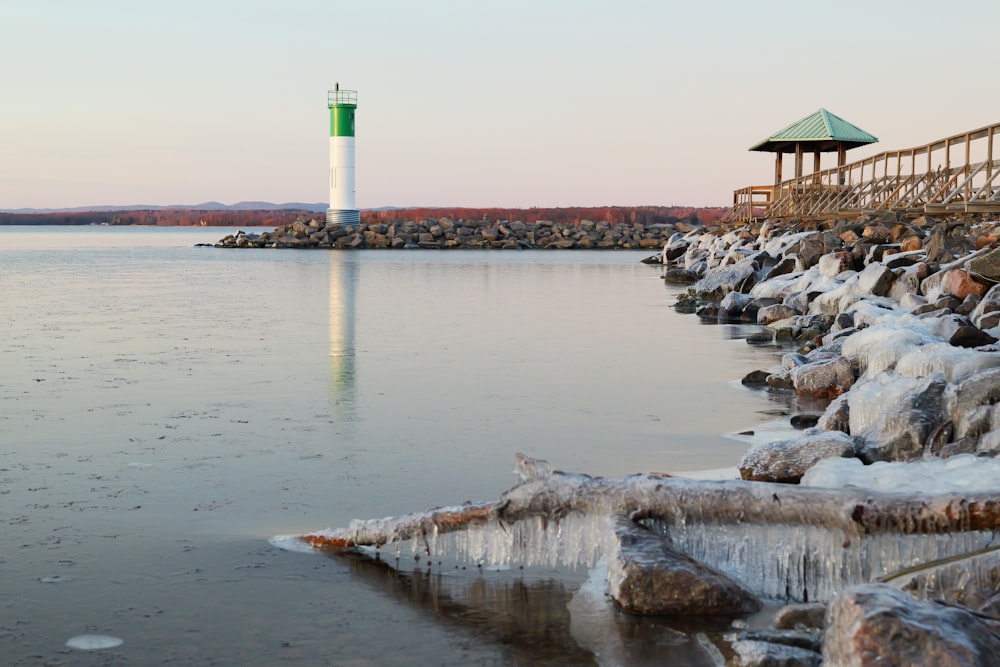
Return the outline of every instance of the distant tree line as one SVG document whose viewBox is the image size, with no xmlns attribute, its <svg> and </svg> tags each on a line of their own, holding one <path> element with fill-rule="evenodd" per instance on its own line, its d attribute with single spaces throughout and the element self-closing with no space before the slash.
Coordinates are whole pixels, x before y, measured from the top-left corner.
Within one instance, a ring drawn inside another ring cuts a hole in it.
<svg viewBox="0 0 1000 667">
<path fill-rule="evenodd" d="M 417 208 L 370 210 L 362 211 L 362 221 L 368 223 L 389 223 L 397 221 L 419 221 L 429 218 L 444 218 L 486 221 L 515 220 L 530 224 L 543 220 L 559 223 L 577 225 L 584 220 L 614 224 L 649 226 L 682 221 L 694 224 L 712 225 L 727 211 L 724 207 L 642 206 L 608 206 L 603 207 L 529 208 Z M 193 226 L 276 227 L 289 224 L 300 219 L 324 219 L 323 214 L 305 210 L 288 209 L 274 210 L 218 210 L 154 209 L 109 211 L 102 212 L 0 213 L 0 225 L 100 225 Z"/>
<path fill-rule="evenodd" d="M 362 220 L 366 222 L 418 221 L 428 218 L 444 218 L 470 220 L 515 220 L 530 224 L 542 220 L 566 224 L 578 225 L 583 220 L 613 224 L 640 225 L 645 226 L 683 221 L 694 224 L 713 225 L 728 209 L 724 207 L 642 206 L 605 206 L 601 207 L 530 208 L 412 208 L 362 211 Z"/>
</svg>

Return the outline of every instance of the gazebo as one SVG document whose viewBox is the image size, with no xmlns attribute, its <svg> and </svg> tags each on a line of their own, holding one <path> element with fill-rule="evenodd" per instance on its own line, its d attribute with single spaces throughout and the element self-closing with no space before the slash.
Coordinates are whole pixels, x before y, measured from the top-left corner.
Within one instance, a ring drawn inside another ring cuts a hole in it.
<svg viewBox="0 0 1000 667">
<path fill-rule="evenodd" d="M 803 156 L 805 152 L 812 152 L 814 156 L 814 172 L 820 172 L 820 153 L 837 151 L 838 167 L 846 165 L 846 151 L 852 148 L 878 142 L 876 137 L 822 108 L 816 112 L 790 125 L 751 147 L 750 151 L 772 152 L 776 153 L 775 173 L 775 186 L 782 182 L 782 158 L 784 153 L 795 154 L 795 179 L 803 176 Z"/>
</svg>

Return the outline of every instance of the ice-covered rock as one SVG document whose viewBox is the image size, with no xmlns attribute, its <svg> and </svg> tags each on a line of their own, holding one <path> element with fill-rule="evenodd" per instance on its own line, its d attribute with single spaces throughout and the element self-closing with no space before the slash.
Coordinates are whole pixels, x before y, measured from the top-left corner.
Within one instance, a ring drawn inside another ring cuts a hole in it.
<svg viewBox="0 0 1000 667">
<path fill-rule="evenodd" d="M 738 465 L 741 477 L 746 480 L 788 483 L 797 483 L 807 471 L 820 460 L 832 457 L 853 457 L 855 453 L 855 443 L 851 437 L 840 431 L 826 431 L 816 428 L 806 430 L 798 439 L 768 442 L 754 446 L 743 456 Z"/>
<path fill-rule="evenodd" d="M 996 283 L 1000 282 L 1000 249 L 994 249 L 994 250 L 973 259 L 968 262 L 967 269 L 973 275 L 986 281 Z"/>
<path fill-rule="evenodd" d="M 608 593 L 620 608 L 626 611 L 641 614 L 732 615 L 749 613 L 761 608 L 756 597 L 741 585 L 717 570 L 695 560 L 675 549 L 668 538 L 649 530 L 625 517 L 617 516 L 613 524 L 617 546 L 608 557 Z"/>
<path fill-rule="evenodd" d="M 910 352 L 914 347 L 941 341 L 931 333 L 929 324 L 915 319 L 908 321 L 888 322 L 884 324 L 872 326 L 856 333 L 845 340 L 842 349 L 844 355 L 857 358 L 864 377 L 871 377 L 893 368 L 901 357 Z M 856 312 L 856 318 L 863 312 L 860 310 Z"/>
<path fill-rule="evenodd" d="M 739 659 L 738 667 L 819 667 L 822 661 L 822 656 L 815 650 L 779 644 L 773 642 L 750 639 L 738 639 L 732 643 L 732 647 Z"/>
<path fill-rule="evenodd" d="M 835 599 L 830 606 L 823 650 L 824 663 L 841 667 L 881 667 L 887 665 L 925 665 L 937 667 L 993 667 L 1000 652 L 1000 620 L 983 618 L 968 610 L 934 602 L 922 602 L 887 584 L 864 584 L 849 589 Z"/>
<path fill-rule="evenodd" d="M 869 463 L 876 461 L 903 461 L 922 456 L 930 437 L 944 422 L 945 401 L 943 396 L 947 383 L 942 372 L 936 372 L 924 378 L 907 378 L 894 373 L 883 373 L 855 385 L 848 398 L 851 435 L 855 437 L 858 457 Z"/>
<path fill-rule="evenodd" d="M 985 492 L 996 491 L 1000 475 L 1000 460 L 964 454 L 945 459 L 931 458 L 906 462 L 876 462 L 866 466 L 859 459 L 843 458 L 830 458 L 819 461 L 805 473 L 799 483 L 803 486 L 830 488 L 842 488 L 850 486 L 885 492 L 937 494 Z"/>
<path fill-rule="evenodd" d="M 708 271 L 702 279 L 693 285 L 691 289 L 702 297 L 711 298 L 720 298 L 732 291 L 737 290 L 743 292 L 747 291 L 756 281 L 755 274 L 759 267 L 752 258 L 746 258 L 732 265 Z"/>
<path fill-rule="evenodd" d="M 924 377 L 936 371 L 942 371 L 949 382 L 957 382 L 984 369 L 1000 367 L 1000 352 L 975 350 L 963 347 L 957 347 L 945 342 L 938 342 L 914 348 L 904 353 L 897 361 L 895 371 L 900 375 L 910 377 Z"/>
<path fill-rule="evenodd" d="M 855 378 L 851 362 L 841 355 L 829 360 L 797 366 L 793 371 L 792 378 L 796 393 L 800 396 L 818 399 L 832 399 L 844 393 L 854 384 Z"/>
<path fill-rule="evenodd" d="M 983 297 L 970 314 L 970 318 L 975 325 L 982 329 L 987 329 L 992 328 L 1000 324 L 1000 283 L 990 288 Z"/>
<path fill-rule="evenodd" d="M 799 314 L 796 310 L 782 303 L 778 303 L 760 308 L 757 312 L 757 323 L 765 325 L 769 325 L 774 322 L 793 317 Z"/>
</svg>

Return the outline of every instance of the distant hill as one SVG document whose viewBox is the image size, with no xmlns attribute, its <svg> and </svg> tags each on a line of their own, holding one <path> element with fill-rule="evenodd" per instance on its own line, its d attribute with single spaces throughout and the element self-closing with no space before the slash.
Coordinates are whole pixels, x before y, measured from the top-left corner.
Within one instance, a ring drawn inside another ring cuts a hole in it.
<svg viewBox="0 0 1000 667">
<path fill-rule="evenodd" d="M 27 215 L 61 213 L 86 213 L 128 211 L 149 211 L 172 210 L 201 211 L 240 211 L 255 210 L 262 211 L 285 210 L 299 210 L 323 213 L 328 209 L 328 203 L 313 203 L 291 202 L 277 204 L 269 202 L 253 201 L 244 201 L 229 205 L 218 202 L 212 201 L 193 205 L 154 205 L 94 206 L 63 208 L 53 208 L 37 209 L 31 208 L 9 209 L 0 209 L 0 213 L 23 214 Z"/>
</svg>

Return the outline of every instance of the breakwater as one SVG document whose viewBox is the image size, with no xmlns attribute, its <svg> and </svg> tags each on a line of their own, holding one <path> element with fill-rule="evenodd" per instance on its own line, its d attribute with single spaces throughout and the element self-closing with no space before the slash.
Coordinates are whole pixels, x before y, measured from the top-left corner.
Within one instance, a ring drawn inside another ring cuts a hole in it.
<svg viewBox="0 0 1000 667">
<path fill-rule="evenodd" d="M 675 306 L 707 321 L 756 323 L 763 327 L 746 342 L 788 346 L 779 364 L 744 376 L 744 385 L 795 395 L 800 405 L 812 406 L 813 416 L 796 427 L 808 427 L 795 438 L 754 444 L 738 464 L 741 478 L 775 501 L 756 513 L 741 505 L 737 525 L 765 525 L 767 539 L 749 529 L 759 542 L 735 558 L 731 547 L 720 549 L 713 523 L 727 524 L 722 536 L 732 536 L 733 527 L 716 515 L 728 496 L 721 493 L 699 523 L 687 519 L 669 534 L 687 554 L 755 586 L 774 578 L 768 569 L 783 559 L 792 564 L 780 575 L 777 593 L 814 603 L 784 608 L 767 632 L 741 632 L 727 649 L 739 655 L 739 665 L 977 665 L 994 664 L 1000 645 L 997 522 L 979 522 L 978 517 L 995 517 L 1000 491 L 994 472 L 1000 441 L 1000 222 L 984 218 L 903 218 L 887 210 L 851 220 L 765 222 L 674 235 L 661 254 L 666 279 L 694 283 Z M 871 522 L 873 511 L 843 495 L 860 491 L 870 498 L 903 499 L 898 513 L 883 514 L 856 536 L 832 532 L 830 519 L 815 514 L 827 493 L 835 497 L 834 508 L 847 508 L 853 522 Z M 783 534 L 781 513 L 791 505 L 782 488 L 803 488 L 807 499 Z M 783 611 L 816 613 L 809 632 L 788 632 L 781 620 Z M 765 547 L 766 540 L 783 545 L 775 551 Z"/>
<path fill-rule="evenodd" d="M 687 233 L 693 229 L 686 223 L 630 224 L 612 224 L 602 221 L 583 220 L 576 224 L 546 221 L 537 222 L 439 219 L 430 218 L 420 221 L 402 221 L 391 223 L 365 223 L 355 226 L 329 224 L 321 220 L 300 219 L 295 222 L 258 235 L 238 232 L 222 239 L 214 246 L 225 248 L 359 249 L 659 249 L 676 233 Z"/>
</svg>

